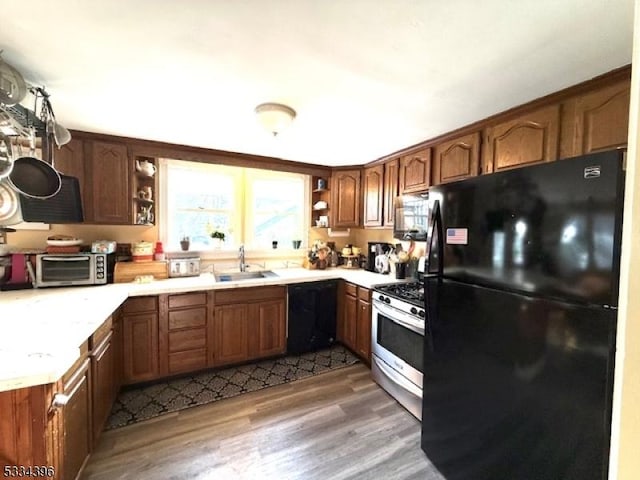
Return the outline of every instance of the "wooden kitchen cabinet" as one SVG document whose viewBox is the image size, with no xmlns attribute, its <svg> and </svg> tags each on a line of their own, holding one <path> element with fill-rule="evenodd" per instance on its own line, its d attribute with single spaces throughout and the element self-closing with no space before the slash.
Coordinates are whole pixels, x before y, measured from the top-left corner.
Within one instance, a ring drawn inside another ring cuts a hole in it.
<svg viewBox="0 0 640 480">
<path fill-rule="evenodd" d="M 479 167 L 481 136 L 479 131 L 465 136 L 441 143 L 434 147 L 433 166 L 433 179 L 432 184 L 435 185 L 463 179 L 476 176 L 481 172 Z"/>
<path fill-rule="evenodd" d="M 383 198 L 383 226 L 388 227 L 393 227 L 395 218 L 395 200 L 399 193 L 399 159 L 395 159 L 384 163 L 384 175 Z"/>
<path fill-rule="evenodd" d="M 630 80 L 625 80 L 582 95 L 568 101 L 564 104 L 563 115 L 562 146 L 562 154 L 563 158 L 623 147 L 627 144 L 629 121 L 630 89 Z"/>
<path fill-rule="evenodd" d="M 113 351 L 114 361 L 113 365 L 114 375 L 114 383 L 113 387 L 116 397 L 123 383 L 123 336 L 122 313 L 121 309 L 117 309 L 112 316 L 113 320 Z"/>
<path fill-rule="evenodd" d="M 254 318 L 257 323 L 258 335 L 249 335 L 249 355 L 254 358 L 260 358 L 283 354 L 286 350 L 286 340 L 287 336 L 286 327 L 286 312 L 285 314 L 286 303 L 283 298 L 268 301 L 264 301 L 249 306 L 249 318 Z M 248 327 L 254 328 L 254 324 Z"/>
<path fill-rule="evenodd" d="M 384 165 L 376 165 L 364 169 L 362 181 L 363 194 L 363 227 L 377 227 L 382 226 L 383 222 L 384 183 Z"/>
<path fill-rule="evenodd" d="M 207 348 L 209 344 L 208 335 L 212 335 L 208 326 L 210 322 L 210 311 L 213 300 L 213 292 L 202 291 L 189 293 L 164 295 L 159 296 L 159 366 L 161 375 L 170 375 L 194 371 L 206 368 L 208 364 Z"/>
<path fill-rule="evenodd" d="M 85 162 L 87 179 L 85 183 L 88 202 L 85 206 L 86 214 L 86 223 L 121 225 L 132 225 L 131 202 L 130 180 L 131 164 L 126 144 L 95 141 L 87 141 L 85 145 Z"/>
<path fill-rule="evenodd" d="M 52 400 L 56 393 L 62 393 L 62 381 L 46 384 L 0 392 L 0 469 L 4 472 L 5 467 L 32 466 L 49 466 L 54 475 L 48 479 L 59 480 L 74 477 L 64 477 L 62 473 L 62 410 L 57 408 L 51 408 Z M 13 477 L 18 477 L 17 471 Z"/>
<path fill-rule="evenodd" d="M 360 223 L 360 193 L 361 177 L 360 170 L 336 170 L 332 176 L 332 223 L 331 227 L 357 227 Z"/>
<path fill-rule="evenodd" d="M 239 304 L 231 305 L 216 306 L 214 310 L 215 328 L 215 352 L 216 364 L 221 365 L 241 362 L 249 359 L 249 310 L 247 305 Z"/>
<path fill-rule="evenodd" d="M 156 224 L 157 209 L 156 211 L 158 192 L 156 180 L 157 164 L 157 159 L 154 157 L 134 155 L 134 160 L 130 164 L 130 175 L 132 179 L 132 217 L 131 222 L 137 225 L 145 225 L 150 226 Z"/>
<path fill-rule="evenodd" d="M 364 228 L 375 227 L 392 227 L 394 222 L 395 212 L 394 210 L 396 198 L 399 192 L 398 188 L 399 184 L 399 168 L 400 162 L 398 158 L 390 161 L 364 169 L 362 186 L 363 190 L 363 210 L 364 214 L 363 223 Z"/>
<path fill-rule="evenodd" d="M 80 139 L 73 138 L 70 142 L 54 150 L 54 157 L 55 167 L 61 174 L 76 177 L 78 180 L 82 201 L 83 209 L 86 223 L 88 218 L 87 203 L 88 205 L 87 190 L 87 179 L 85 163 L 85 157 L 84 142 Z"/>
<path fill-rule="evenodd" d="M 371 312 L 370 291 L 362 287 L 358 287 L 357 311 L 356 326 L 356 352 L 370 364 L 371 360 L 371 322 L 372 324 Z"/>
<path fill-rule="evenodd" d="M 557 160 L 559 148 L 560 116 L 560 105 L 556 104 L 539 109 L 503 123 L 487 127 L 485 131 L 485 138 L 483 156 L 483 173 L 490 173 L 535 164 Z"/>
<path fill-rule="evenodd" d="M 342 333 L 340 340 L 353 351 L 357 350 L 356 346 L 357 342 L 357 297 L 347 294 L 344 299 L 344 308 L 342 318 L 342 328 L 340 329 Z"/>
<path fill-rule="evenodd" d="M 155 379 L 159 377 L 158 359 L 159 355 L 158 334 L 158 300 L 156 296 L 130 298 L 123 304 L 123 384 L 130 384 Z"/>
<path fill-rule="evenodd" d="M 432 148 L 427 148 L 401 157 L 399 161 L 399 184 L 400 194 L 416 192 L 421 192 L 427 190 L 431 184 L 431 160 Z"/>
<path fill-rule="evenodd" d="M 317 228 L 332 227 L 331 211 L 332 202 L 330 184 L 331 180 L 329 177 L 313 176 L 312 179 L 311 208 L 311 227 Z M 322 216 L 328 217 L 328 225 L 319 225 Z M 327 206 L 322 208 L 322 204 L 318 202 L 324 202 Z"/>
<path fill-rule="evenodd" d="M 91 365 L 92 416 L 92 445 L 97 445 L 98 440 L 103 430 L 117 396 L 118 390 L 114 373 L 115 359 L 113 331 L 109 331 L 106 337 L 102 339 L 100 343 L 93 348 L 90 355 Z"/>
<path fill-rule="evenodd" d="M 338 340 L 359 356 L 369 364 L 371 356 L 371 313 L 370 290 L 355 285 L 348 282 L 343 282 L 342 286 L 339 290 L 339 295 L 343 295 L 342 301 L 339 304 L 338 327 Z"/>
<path fill-rule="evenodd" d="M 93 444 L 92 425 L 91 399 L 90 360 L 85 349 L 80 359 L 63 377 L 63 394 L 68 397 L 68 401 L 62 408 L 63 427 L 62 450 L 62 466 L 63 470 L 62 479 L 75 479 L 79 477 L 88 459 Z"/>
<path fill-rule="evenodd" d="M 281 286 L 271 286 L 267 287 L 245 288 L 214 291 L 214 336 L 213 361 L 215 365 L 223 365 L 243 362 L 247 360 L 282 354 L 286 351 L 286 288 Z"/>
</svg>

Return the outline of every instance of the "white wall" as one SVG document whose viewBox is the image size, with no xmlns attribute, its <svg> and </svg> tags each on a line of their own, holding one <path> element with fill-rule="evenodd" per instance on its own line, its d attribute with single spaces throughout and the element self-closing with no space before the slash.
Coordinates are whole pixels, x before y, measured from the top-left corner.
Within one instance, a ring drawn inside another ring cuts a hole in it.
<svg viewBox="0 0 640 480">
<path fill-rule="evenodd" d="M 634 31 L 633 65 L 631 85 L 630 115 L 625 202 L 625 208 L 622 245 L 622 257 L 615 380 L 610 471 L 609 480 L 636 480 L 640 478 L 640 122 L 640 76 L 636 66 L 640 65 L 640 0 L 636 0 Z"/>
</svg>

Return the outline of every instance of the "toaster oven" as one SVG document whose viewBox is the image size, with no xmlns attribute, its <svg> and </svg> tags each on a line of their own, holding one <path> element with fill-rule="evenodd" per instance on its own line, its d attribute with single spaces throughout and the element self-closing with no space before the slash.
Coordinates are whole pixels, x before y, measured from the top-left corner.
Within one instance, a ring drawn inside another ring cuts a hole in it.
<svg viewBox="0 0 640 480">
<path fill-rule="evenodd" d="M 113 271 L 115 264 L 115 254 L 82 252 L 70 254 L 40 254 L 36 256 L 35 280 L 34 284 L 36 288 L 81 285 L 99 285 L 113 282 Z"/>
</svg>

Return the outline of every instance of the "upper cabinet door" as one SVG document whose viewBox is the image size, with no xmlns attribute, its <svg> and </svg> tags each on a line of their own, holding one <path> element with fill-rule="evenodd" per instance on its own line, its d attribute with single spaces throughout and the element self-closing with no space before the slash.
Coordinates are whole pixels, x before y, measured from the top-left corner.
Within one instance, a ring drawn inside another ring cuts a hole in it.
<svg viewBox="0 0 640 480">
<path fill-rule="evenodd" d="M 399 178 L 399 160 L 395 159 L 384 164 L 384 185 L 383 190 L 384 194 L 383 211 L 383 226 L 388 227 L 386 226 L 392 227 L 394 223 L 395 212 L 394 207 L 395 198 L 398 196 Z"/>
<path fill-rule="evenodd" d="M 433 185 L 459 180 L 479 175 L 479 167 L 480 147 L 481 137 L 479 131 L 478 132 L 456 139 L 445 142 L 436 146 L 433 161 Z"/>
<path fill-rule="evenodd" d="M 567 156 L 574 156 L 621 147 L 627 144 L 629 120 L 630 90 L 630 81 L 625 81 L 581 96 L 567 103 L 567 120 L 566 138 L 572 139 L 571 149 L 567 152 Z"/>
<path fill-rule="evenodd" d="M 484 145 L 483 172 L 487 173 L 556 160 L 558 155 L 559 128 L 560 122 L 560 104 L 543 108 L 524 115 L 515 119 L 486 128 L 486 140 Z"/>
<path fill-rule="evenodd" d="M 364 212 L 363 225 L 366 227 L 373 227 L 382 226 L 383 222 L 383 207 L 384 169 L 384 165 L 378 165 L 364 169 L 363 183 L 364 197 Z"/>
<path fill-rule="evenodd" d="M 132 224 L 130 212 L 131 197 L 129 182 L 130 178 L 130 164 L 127 147 L 123 144 L 100 142 L 91 142 L 90 152 L 87 158 L 87 168 L 90 173 L 91 197 L 91 204 L 93 216 L 92 223 L 113 224 Z"/>
<path fill-rule="evenodd" d="M 400 194 L 414 192 L 418 192 L 427 190 L 431 183 L 431 148 L 428 148 L 400 158 Z"/>
<path fill-rule="evenodd" d="M 348 170 L 343 171 L 335 171 L 332 176 L 331 180 L 332 184 L 333 205 L 335 209 L 333 215 L 333 226 L 338 227 L 355 227 L 359 226 L 360 218 L 360 170 Z"/>
</svg>

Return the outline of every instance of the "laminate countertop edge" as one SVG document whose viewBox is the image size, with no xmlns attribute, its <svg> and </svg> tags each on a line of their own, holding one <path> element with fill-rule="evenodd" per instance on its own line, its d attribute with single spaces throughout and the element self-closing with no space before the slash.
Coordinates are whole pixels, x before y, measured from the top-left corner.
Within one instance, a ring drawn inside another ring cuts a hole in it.
<svg viewBox="0 0 640 480">
<path fill-rule="evenodd" d="M 376 285 L 408 281 L 366 271 L 341 269 L 309 270 L 298 268 L 273 270 L 277 277 L 235 281 L 217 282 L 212 274 L 208 273 L 196 277 L 174 278 L 143 283 L 124 283 L 85 287 L 68 287 L 0 292 L 0 392 L 55 382 L 70 368 L 80 355 L 79 346 L 92 335 L 117 308 L 129 297 L 190 292 L 195 291 L 291 284 L 334 279 L 342 279 L 366 288 L 372 288 Z"/>
</svg>

